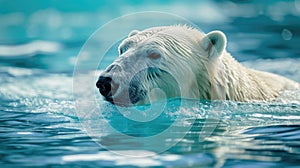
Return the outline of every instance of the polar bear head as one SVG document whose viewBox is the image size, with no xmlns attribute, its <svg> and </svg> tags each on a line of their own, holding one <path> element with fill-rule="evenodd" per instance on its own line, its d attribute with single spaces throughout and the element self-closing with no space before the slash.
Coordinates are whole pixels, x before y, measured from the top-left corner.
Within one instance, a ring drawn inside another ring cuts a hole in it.
<svg viewBox="0 0 300 168">
<path fill-rule="evenodd" d="M 215 31 L 205 34 L 198 30 L 187 26 L 178 26 L 155 27 L 139 31 L 135 30 L 130 33 L 127 38 L 123 40 L 119 47 L 119 57 L 101 73 L 96 84 L 100 92 L 107 101 L 119 105 L 130 105 L 150 103 L 152 101 L 167 98 L 173 98 L 177 97 L 210 99 L 211 93 L 211 78 L 217 68 L 217 63 L 225 49 L 226 43 L 226 37 L 221 31 Z"/>
</svg>

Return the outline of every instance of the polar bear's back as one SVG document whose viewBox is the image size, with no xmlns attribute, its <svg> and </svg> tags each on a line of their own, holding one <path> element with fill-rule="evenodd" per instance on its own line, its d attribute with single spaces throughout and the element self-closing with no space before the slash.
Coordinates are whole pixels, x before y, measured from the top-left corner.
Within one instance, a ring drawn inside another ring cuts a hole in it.
<svg viewBox="0 0 300 168">
<path fill-rule="evenodd" d="M 266 100 L 272 100 L 281 95 L 283 91 L 289 90 L 300 89 L 300 85 L 296 82 L 286 78 L 282 76 L 267 72 L 260 71 L 244 67 L 233 58 L 229 53 L 225 52 L 222 59 L 223 66 L 226 70 L 222 72 L 220 76 L 225 77 L 227 82 L 222 82 L 228 84 L 223 87 L 225 88 L 227 97 L 230 99 L 238 101 Z"/>
<path fill-rule="evenodd" d="M 256 73 L 256 78 L 258 78 L 258 80 L 264 82 L 268 87 L 272 88 L 278 92 L 284 91 L 285 90 L 289 90 L 298 89 L 300 88 L 298 83 L 282 76 L 277 75 L 272 73 L 260 71 L 250 69 L 252 70 L 249 71 L 252 71 L 255 75 Z"/>
</svg>

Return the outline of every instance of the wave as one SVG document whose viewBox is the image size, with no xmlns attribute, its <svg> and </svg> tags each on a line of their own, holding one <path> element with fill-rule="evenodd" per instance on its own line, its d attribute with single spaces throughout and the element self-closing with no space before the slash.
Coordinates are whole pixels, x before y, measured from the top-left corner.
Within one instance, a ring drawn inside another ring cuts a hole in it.
<svg viewBox="0 0 300 168">
<path fill-rule="evenodd" d="M 17 45 L 0 45 L 0 59 L 15 59 L 26 58 L 31 57 L 38 54 L 49 53 L 54 53 L 60 51 L 63 47 L 63 45 L 57 42 L 54 42 L 37 40 L 28 43 Z"/>
</svg>

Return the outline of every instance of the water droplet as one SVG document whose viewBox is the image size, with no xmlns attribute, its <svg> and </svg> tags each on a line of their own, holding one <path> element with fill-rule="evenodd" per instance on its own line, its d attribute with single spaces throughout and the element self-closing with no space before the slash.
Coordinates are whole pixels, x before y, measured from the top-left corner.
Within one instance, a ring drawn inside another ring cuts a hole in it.
<svg viewBox="0 0 300 168">
<path fill-rule="evenodd" d="M 283 29 L 281 35 L 284 40 L 291 40 L 293 35 L 291 31 L 287 29 Z"/>
</svg>

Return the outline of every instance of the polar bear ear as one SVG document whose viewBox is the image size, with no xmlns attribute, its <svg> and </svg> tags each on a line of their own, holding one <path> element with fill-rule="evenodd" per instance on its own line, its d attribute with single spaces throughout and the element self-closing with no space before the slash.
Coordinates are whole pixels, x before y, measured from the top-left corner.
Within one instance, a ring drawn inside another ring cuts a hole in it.
<svg viewBox="0 0 300 168">
<path fill-rule="evenodd" d="M 132 30 L 128 35 L 128 37 L 130 37 L 139 33 L 141 31 L 136 30 Z"/>
<path fill-rule="evenodd" d="M 209 59 L 212 60 L 213 60 L 220 56 L 223 52 L 226 46 L 226 37 L 223 32 L 219 31 L 213 31 L 209 33 L 202 39 L 201 44 L 201 45 L 208 54 Z"/>
</svg>

